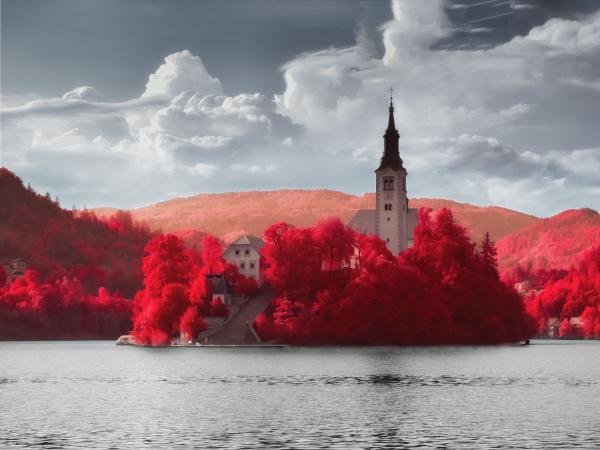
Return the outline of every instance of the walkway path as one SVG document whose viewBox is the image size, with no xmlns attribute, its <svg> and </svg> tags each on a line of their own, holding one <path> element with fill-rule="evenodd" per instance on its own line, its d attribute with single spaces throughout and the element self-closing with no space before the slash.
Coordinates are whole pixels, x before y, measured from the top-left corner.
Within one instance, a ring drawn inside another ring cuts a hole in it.
<svg viewBox="0 0 600 450">
<path fill-rule="evenodd" d="M 271 287 L 265 284 L 261 288 L 257 296 L 250 300 L 242 308 L 222 329 L 209 338 L 209 344 L 220 345 L 232 345 L 257 344 L 256 339 L 248 328 L 247 323 L 251 326 L 256 318 L 271 302 L 275 297 L 275 293 Z"/>
</svg>

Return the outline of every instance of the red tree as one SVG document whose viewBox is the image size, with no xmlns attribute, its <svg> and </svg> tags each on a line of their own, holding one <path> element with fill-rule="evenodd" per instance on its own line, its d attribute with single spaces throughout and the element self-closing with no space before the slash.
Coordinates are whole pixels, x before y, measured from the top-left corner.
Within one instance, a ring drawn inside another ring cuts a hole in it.
<svg viewBox="0 0 600 450">
<path fill-rule="evenodd" d="M 561 337 L 573 337 L 600 338 L 600 325 L 597 320 L 597 313 L 600 306 L 600 246 L 596 246 L 582 256 L 577 267 L 573 267 L 567 271 L 546 272 L 544 276 L 540 277 L 544 284 L 534 278 L 530 283 L 539 289 L 531 293 L 526 300 L 526 306 L 530 315 L 534 317 L 538 324 L 538 332 L 545 335 L 548 331 L 548 324 L 551 318 L 562 321 L 559 331 Z"/>
<path fill-rule="evenodd" d="M 421 210 L 413 247 L 397 258 L 393 257 L 379 238 L 372 236 L 358 236 L 336 221 L 325 221 L 310 229 L 299 229 L 283 224 L 272 226 L 265 234 L 265 255 L 270 266 L 268 276 L 279 295 L 267 311 L 255 322 L 255 327 L 265 338 L 300 344 L 400 344 L 491 343 L 516 341 L 529 337 L 535 328 L 533 321 L 526 315 L 520 297 L 500 281 L 496 271 L 489 270 L 491 264 L 479 255 L 467 236 L 464 228 L 456 224 L 449 210 L 441 210 L 434 218 L 428 210 Z M 488 249 L 488 257 L 492 257 L 493 250 Z"/>
</svg>

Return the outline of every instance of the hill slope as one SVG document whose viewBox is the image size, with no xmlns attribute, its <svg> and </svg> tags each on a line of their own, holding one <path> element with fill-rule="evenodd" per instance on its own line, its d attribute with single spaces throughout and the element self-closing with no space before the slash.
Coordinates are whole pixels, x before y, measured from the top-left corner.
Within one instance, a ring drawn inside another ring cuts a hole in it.
<svg viewBox="0 0 600 450">
<path fill-rule="evenodd" d="M 243 233 L 253 234 L 261 236 L 266 228 L 274 223 L 283 221 L 299 226 L 312 226 L 321 218 L 336 216 L 346 223 L 358 209 L 374 208 L 375 196 L 371 193 L 360 196 L 329 190 L 279 190 L 277 191 L 259 191 L 216 194 L 202 194 L 190 197 L 170 200 L 145 207 L 131 210 L 134 219 L 144 221 L 153 229 L 160 229 L 166 232 L 173 232 L 187 230 L 198 230 L 210 233 L 228 242 Z M 499 207 L 480 207 L 446 200 L 432 199 L 414 199 L 410 201 L 411 207 L 451 208 L 459 223 L 467 227 L 472 238 L 479 241 L 488 230 L 496 241 L 514 231 L 536 222 L 536 217 Z M 99 215 L 113 214 L 116 210 L 109 208 L 99 208 L 95 210 Z"/>
<path fill-rule="evenodd" d="M 596 210 L 584 208 L 564 211 L 547 219 L 541 219 L 524 228 L 518 230 L 498 241 L 497 245 L 499 265 L 502 270 L 510 269 L 519 264 L 530 267 L 534 270 L 538 269 L 567 268 L 576 262 L 585 251 L 600 243 L 600 215 Z"/>
<path fill-rule="evenodd" d="M 52 275 L 59 278 L 69 272 L 86 281 L 89 291 L 97 290 L 99 284 L 112 290 L 117 289 L 130 296 L 141 286 L 141 259 L 144 253 L 144 245 L 152 236 L 147 227 L 136 224 L 127 213 L 119 212 L 113 216 L 102 219 L 87 211 L 77 213 L 63 209 L 47 195 L 43 196 L 24 186 L 20 178 L 4 167 L 0 169 L 0 259 L 22 258 L 29 267 L 38 270 L 44 277 Z"/>
</svg>

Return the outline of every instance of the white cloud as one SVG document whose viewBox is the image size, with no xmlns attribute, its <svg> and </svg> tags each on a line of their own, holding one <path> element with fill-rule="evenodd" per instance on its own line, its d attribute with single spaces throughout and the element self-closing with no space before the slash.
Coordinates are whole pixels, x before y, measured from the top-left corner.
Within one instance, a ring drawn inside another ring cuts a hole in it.
<svg viewBox="0 0 600 450">
<path fill-rule="evenodd" d="M 158 96 L 174 97 L 183 91 L 194 91 L 201 95 L 207 95 L 209 94 L 218 95 L 222 94 L 222 87 L 219 79 L 211 76 L 207 71 L 201 59 L 197 56 L 192 55 L 187 49 L 183 51 L 171 54 L 165 58 L 165 62 L 152 74 L 149 77 L 143 97 Z"/>
<path fill-rule="evenodd" d="M 108 204 L 127 206 L 155 201 L 163 196 L 165 192 L 195 193 L 199 191 L 233 190 L 231 166 L 250 168 L 245 173 L 268 173 L 275 169 L 269 162 L 257 163 L 257 159 L 266 160 L 265 150 L 286 146 L 282 140 L 297 135 L 302 129 L 275 111 L 275 102 L 260 94 L 222 95 L 220 82 L 206 72 L 200 58 L 184 51 L 169 56 L 150 78 L 143 96 L 123 102 L 105 102 L 91 86 L 76 87 L 59 98 L 36 99 L 2 110 L 2 162 L 44 190 L 67 192 L 61 197 L 69 203 Z M 220 170 L 224 172 L 224 177 L 214 177 Z M 215 184 L 215 188 L 206 184 L 205 180 Z"/>
<path fill-rule="evenodd" d="M 96 90 L 95 88 L 88 86 L 82 86 L 74 89 L 64 94 L 62 97 L 63 100 L 78 100 L 93 101 L 97 101 L 101 100 L 101 96 Z"/>
<path fill-rule="evenodd" d="M 158 200 L 172 191 L 184 196 L 204 192 L 295 187 L 322 187 L 358 192 L 373 190 L 373 173 L 382 150 L 382 133 L 387 121 L 388 88 L 393 85 L 397 125 L 401 135 L 401 154 L 408 171 L 410 196 L 442 197 L 482 204 L 496 203 L 538 214 L 551 214 L 570 207 L 590 206 L 600 208 L 597 174 L 600 169 L 600 128 L 596 123 L 600 113 L 600 14 L 570 21 L 554 19 L 522 36 L 492 48 L 473 50 L 438 50 L 434 45 L 439 38 L 450 38 L 453 31 L 448 24 L 440 1 L 393 2 L 394 20 L 384 25 L 384 54 L 381 59 L 373 52 L 374 46 L 359 34 L 356 46 L 341 49 L 331 48 L 300 55 L 281 67 L 287 89 L 273 100 L 259 93 L 225 96 L 220 80 L 207 71 L 201 59 L 186 50 L 169 55 L 149 78 L 142 96 L 123 102 L 107 102 L 90 86 L 77 87 L 60 98 L 29 99 L 18 107 L 14 98 L 3 96 L 2 127 L 3 163 L 43 190 L 55 191 L 68 202 L 133 206 Z"/>
<path fill-rule="evenodd" d="M 233 164 L 231 167 L 233 171 L 238 172 L 258 173 L 271 172 L 275 170 L 276 166 L 272 164 L 265 165 L 263 166 L 254 164 L 250 165 L 238 164 Z"/>
<path fill-rule="evenodd" d="M 600 41 L 600 14 L 598 13 L 583 21 L 577 20 L 572 20 L 552 19 L 543 25 L 535 28 L 523 39 L 517 39 L 517 41 L 533 41 L 555 49 L 559 48 L 580 51 L 590 48 L 597 48 Z"/>
<path fill-rule="evenodd" d="M 600 96 L 597 87 L 600 82 L 600 13 L 576 21 L 554 19 L 527 34 L 492 48 L 473 50 L 438 50 L 434 44 L 442 37 L 449 37 L 453 31 L 447 22 L 441 1 L 403 2 L 393 2 L 394 20 L 384 27 L 385 55 L 378 60 L 358 41 L 355 47 L 322 51 L 301 55 L 282 67 L 288 88 L 277 98 L 279 110 L 305 127 L 305 142 L 360 160 L 370 159 L 374 164 L 381 151 L 380 135 L 386 123 L 385 106 L 387 88 L 393 85 L 397 125 L 401 135 L 401 153 L 410 174 L 409 194 L 415 196 L 451 197 L 476 203 L 502 201 L 505 206 L 518 205 L 531 213 L 548 214 L 566 208 L 586 205 L 599 208 L 599 198 L 583 185 L 589 178 L 587 169 L 572 162 L 583 160 L 580 148 L 597 148 L 600 136 L 596 122 L 600 114 Z M 586 153 L 588 167 L 595 167 L 600 157 Z"/>
<path fill-rule="evenodd" d="M 201 163 L 197 163 L 190 167 L 189 166 L 189 171 L 193 174 L 195 174 L 207 177 L 211 176 L 216 172 L 218 168 L 216 166 L 208 164 Z"/>
</svg>

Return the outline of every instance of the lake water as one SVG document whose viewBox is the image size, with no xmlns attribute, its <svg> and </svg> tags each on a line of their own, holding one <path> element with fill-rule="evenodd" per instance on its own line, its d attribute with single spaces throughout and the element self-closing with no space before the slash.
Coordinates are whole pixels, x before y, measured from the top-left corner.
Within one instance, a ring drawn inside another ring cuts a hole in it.
<svg viewBox="0 0 600 450">
<path fill-rule="evenodd" d="M 600 448 L 600 342 L 535 342 L 529 346 L 409 348 L 149 348 L 119 347 L 108 341 L 83 342 L 0 342 L 0 448 L 116 448 L 395 448 Z"/>
</svg>

